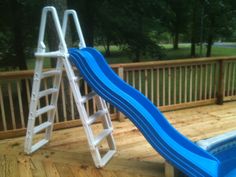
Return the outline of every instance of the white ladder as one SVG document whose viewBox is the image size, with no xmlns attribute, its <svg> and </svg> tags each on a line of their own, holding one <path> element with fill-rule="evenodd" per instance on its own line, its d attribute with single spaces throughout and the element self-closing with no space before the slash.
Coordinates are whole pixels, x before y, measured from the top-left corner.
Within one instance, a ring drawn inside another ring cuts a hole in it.
<svg viewBox="0 0 236 177">
<path fill-rule="evenodd" d="M 81 77 L 76 76 L 68 59 L 69 56 L 65 40 L 66 29 L 69 16 L 71 15 L 75 24 L 78 36 L 80 40 L 80 48 L 86 47 L 76 12 L 73 10 L 65 10 L 62 29 L 55 8 L 50 6 L 43 9 L 41 20 L 38 47 L 37 51 L 35 54 L 37 58 L 36 61 L 31 100 L 29 112 L 27 131 L 25 142 L 25 152 L 29 154 L 37 150 L 44 145 L 49 142 L 52 133 L 59 90 L 63 68 L 65 69 L 76 104 L 87 138 L 92 157 L 96 167 L 103 167 L 112 157 L 116 151 L 116 147 L 112 133 L 113 129 L 109 112 L 105 101 L 93 91 L 86 95 L 82 95 L 78 84 Z M 46 22 L 48 13 L 51 13 L 52 15 L 60 43 L 58 51 L 46 52 L 46 47 L 44 42 Z M 55 69 L 49 71 L 43 72 L 43 62 L 46 57 L 52 58 L 56 58 L 57 62 Z M 92 115 L 88 115 L 84 104 L 91 99 L 95 100 L 97 111 Z M 48 77 L 53 77 L 53 87 L 46 90 L 40 91 L 41 80 Z M 91 125 L 99 119 L 101 119 L 103 130 L 96 137 L 94 134 Z M 51 94 L 50 104 L 42 108 L 38 108 L 38 99 Z M 108 149 L 104 156 L 102 156 L 99 150 L 99 144 L 106 138 L 108 145 Z M 44 138 L 33 145 L 33 136 L 43 130 L 45 130 L 45 134 Z M 43 114 L 47 114 L 47 121 L 37 126 L 35 124 L 36 119 Z"/>
</svg>

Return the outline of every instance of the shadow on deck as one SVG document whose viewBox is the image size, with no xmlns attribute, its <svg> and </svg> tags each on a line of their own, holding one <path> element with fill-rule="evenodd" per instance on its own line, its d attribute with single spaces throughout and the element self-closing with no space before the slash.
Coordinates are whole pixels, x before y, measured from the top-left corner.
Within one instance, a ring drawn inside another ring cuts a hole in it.
<svg viewBox="0 0 236 177">
<path fill-rule="evenodd" d="M 149 177 L 153 176 L 158 177 L 164 176 L 164 160 L 159 154 L 155 152 L 138 130 L 128 119 L 124 122 L 113 122 L 114 128 L 114 135 L 117 146 L 117 152 L 114 158 L 103 169 L 95 169 L 88 147 L 87 141 L 82 127 L 66 129 L 54 132 L 52 139 L 48 145 L 36 152 L 30 156 L 24 155 L 23 149 L 24 141 L 24 137 L 2 140 L 0 142 L 0 176 L 3 177 L 19 176 L 26 177 L 30 176 L 41 177 L 47 176 L 48 177 L 110 177 Z M 213 105 L 175 111 L 164 113 L 171 123 L 183 134 L 194 141 L 207 138 L 230 131 L 235 129 L 236 121 L 236 102 L 230 102 L 223 105 L 224 106 Z M 94 125 L 95 130 L 98 125 Z M 38 135 L 38 139 L 42 135 Z"/>
</svg>

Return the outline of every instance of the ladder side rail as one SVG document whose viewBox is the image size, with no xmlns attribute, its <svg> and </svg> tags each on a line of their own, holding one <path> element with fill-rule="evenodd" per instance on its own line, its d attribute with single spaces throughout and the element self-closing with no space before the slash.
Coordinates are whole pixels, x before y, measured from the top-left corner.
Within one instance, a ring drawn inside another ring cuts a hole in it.
<svg viewBox="0 0 236 177">
<path fill-rule="evenodd" d="M 78 37 L 80 41 L 79 44 L 79 48 L 85 48 L 86 46 L 86 45 L 83 35 L 79 20 L 77 14 L 75 10 L 65 10 L 63 19 L 62 30 L 64 38 L 65 38 L 67 28 L 68 24 L 68 20 L 70 15 L 72 16 L 76 29 Z"/>
<path fill-rule="evenodd" d="M 111 120 L 110 113 L 109 111 L 106 103 L 105 100 L 100 97 L 99 96 L 99 101 L 102 108 L 103 109 L 107 109 L 108 113 L 107 115 L 106 113 L 106 119 L 108 122 L 109 127 L 112 128 L 113 128 Z"/>
<path fill-rule="evenodd" d="M 24 147 L 24 151 L 28 154 L 32 153 L 31 152 L 32 143 L 33 139 L 33 131 L 35 124 L 35 119 L 36 115 L 39 92 L 41 80 L 40 78 L 42 73 L 43 63 L 43 59 L 41 58 L 37 58 L 36 60 L 35 71 L 33 79 L 33 84 L 32 88 L 31 99 L 29 109 L 28 121 L 27 128 L 25 143 Z"/>
<path fill-rule="evenodd" d="M 109 120 L 111 120 L 110 115 L 108 111 L 106 105 L 105 107 L 105 102 L 101 97 L 97 96 L 95 98 L 96 106 L 98 110 L 106 110 L 107 112 L 104 116 L 104 118 L 102 120 L 103 128 L 106 129 L 110 128 L 113 129 L 112 125 L 111 125 Z"/>
<path fill-rule="evenodd" d="M 83 125 L 86 135 L 88 139 L 88 143 L 94 160 L 96 165 L 101 161 L 101 157 L 99 152 L 97 148 L 94 145 L 94 141 L 95 139 L 92 130 L 88 124 L 87 123 L 89 119 L 88 120 L 88 115 L 86 110 L 83 104 L 85 103 L 81 102 L 83 100 L 82 97 L 79 86 L 78 85 L 75 81 L 76 79 L 73 69 L 68 59 L 65 59 L 64 64 L 64 65 L 70 85 L 71 85 L 72 91 L 74 94 L 75 100 L 80 116 L 81 121 Z M 79 47 L 86 47 L 86 46 L 82 32 L 79 21 L 77 15 L 77 13 L 73 10 L 66 10 L 64 13 L 62 28 L 62 30 L 64 37 L 65 38 L 68 21 L 69 16 L 72 15 L 76 28 L 78 36 L 79 39 L 81 44 L 80 45 Z"/>
<path fill-rule="evenodd" d="M 113 131 L 113 126 L 112 126 L 110 114 L 108 110 L 107 106 L 104 100 L 100 97 L 96 97 L 97 106 L 98 110 L 100 109 L 107 110 L 107 113 L 105 114 L 103 119 L 100 120 L 102 120 L 102 124 L 104 129 L 112 129 Z M 108 136 L 107 137 L 107 141 L 110 149 L 112 150 L 116 150 L 116 146 L 114 138 L 112 134 L 112 133 Z"/>
<path fill-rule="evenodd" d="M 95 139 L 93 133 L 91 129 L 87 123 L 88 119 L 88 115 L 82 102 L 81 103 L 82 97 L 78 85 L 75 81 L 76 76 L 75 75 L 71 65 L 67 57 L 64 61 L 64 66 L 69 80 L 70 86 L 72 89 L 73 94 L 75 99 L 76 104 L 80 117 L 82 123 L 87 137 L 90 150 L 94 161 L 96 166 L 98 167 L 100 166 L 101 156 L 99 151 L 98 148 L 95 147 L 94 143 Z"/>
</svg>

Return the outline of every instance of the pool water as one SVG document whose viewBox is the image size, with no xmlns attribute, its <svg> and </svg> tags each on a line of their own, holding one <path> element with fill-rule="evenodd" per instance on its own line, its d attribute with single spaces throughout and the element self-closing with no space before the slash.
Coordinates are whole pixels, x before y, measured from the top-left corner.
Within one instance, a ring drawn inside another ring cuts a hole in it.
<svg viewBox="0 0 236 177">
<path fill-rule="evenodd" d="M 221 162 L 221 166 L 220 173 L 222 177 L 236 177 L 236 145 L 232 146 L 231 142 L 230 145 L 229 144 L 228 149 L 224 148 L 224 149 L 214 154 L 219 160 Z M 227 144 L 224 145 L 227 146 Z"/>
</svg>

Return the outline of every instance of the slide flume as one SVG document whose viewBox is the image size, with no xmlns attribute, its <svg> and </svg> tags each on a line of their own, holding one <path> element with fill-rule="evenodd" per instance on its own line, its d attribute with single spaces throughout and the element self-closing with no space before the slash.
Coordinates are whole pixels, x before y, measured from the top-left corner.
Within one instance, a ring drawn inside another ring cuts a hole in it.
<svg viewBox="0 0 236 177">
<path fill-rule="evenodd" d="M 219 177 L 220 163 L 216 157 L 205 151 L 189 140 L 177 131 L 166 119 L 154 104 L 139 91 L 132 87 L 124 81 L 110 68 L 102 54 L 95 49 L 91 48 L 84 48 L 82 49 L 69 49 L 70 59 L 74 65 L 78 68 L 82 76 L 95 92 L 108 102 L 115 106 L 133 122 L 151 145 L 158 152 L 169 162 L 187 175 L 199 177 Z"/>
</svg>

